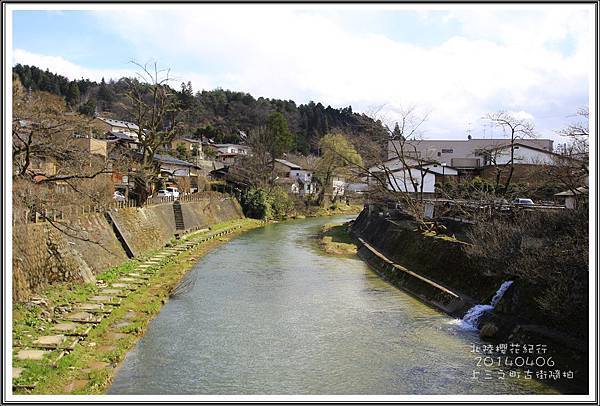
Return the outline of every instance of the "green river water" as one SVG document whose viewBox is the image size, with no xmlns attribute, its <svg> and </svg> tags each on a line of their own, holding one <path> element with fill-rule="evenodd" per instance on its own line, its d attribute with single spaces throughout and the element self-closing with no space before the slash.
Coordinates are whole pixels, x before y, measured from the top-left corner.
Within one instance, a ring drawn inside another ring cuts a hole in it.
<svg viewBox="0 0 600 406">
<path fill-rule="evenodd" d="M 492 374 L 493 379 L 486 380 L 471 346 L 482 344 L 476 332 L 462 330 L 450 317 L 425 305 L 381 279 L 359 259 L 328 256 L 320 251 L 314 238 L 322 224 L 329 222 L 344 222 L 348 217 L 296 220 L 267 226 L 242 235 L 202 258 L 187 276 L 195 281 L 193 287 L 171 299 L 149 325 L 145 335 L 128 355 L 114 378 L 109 394 L 216 394 L 227 395 L 276 394 L 346 395 L 357 394 L 531 394 L 556 392 L 537 381 Z M 483 374 L 473 379 L 474 370 Z"/>
</svg>

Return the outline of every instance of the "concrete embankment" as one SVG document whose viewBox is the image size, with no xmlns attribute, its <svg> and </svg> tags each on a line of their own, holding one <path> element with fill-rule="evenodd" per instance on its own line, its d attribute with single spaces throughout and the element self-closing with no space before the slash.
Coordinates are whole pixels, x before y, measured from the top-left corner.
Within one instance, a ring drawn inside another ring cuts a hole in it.
<svg viewBox="0 0 600 406">
<path fill-rule="evenodd" d="M 172 202 L 141 208 L 124 208 L 111 211 L 109 217 L 102 213 L 92 213 L 68 220 L 59 222 L 55 225 L 44 223 L 15 225 L 13 229 L 13 300 L 19 302 L 27 299 L 49 285 L 62 282 L 92 282 L 98 273 L 122 263 L 132 255 L 138 256 L 162 247 L 173 237 L 176 230 Z M 217 193 L 210 193 L 201 199 L 181 203 L 186 231 L 204 228 L 214 224 L 243 217 L 242 210 L 236 200 Z M 118 237 L 124 237 L 126 246 Z M 119 230 L 122 236 L 118 235 L 115 228 Z"/>
<path fill-rule="evenodd" d="M 481 276 L 463 251 L 464 243 L 453 238 L 428 235 L 420 231 L 415 223 L 407 221 L 398 221 L 387 219 L 375 213 L 370 215 L 366 209 L 361 213 L 352 226 L 352 232 L 360 240 L 358 255 L 383 277 L 395 285 L 417 297 L 426 303 L 456 317 L 461 317 L 473 304 L 486 302 L 493 296 L 500 282 L 498 278 Z"/>
</svg>

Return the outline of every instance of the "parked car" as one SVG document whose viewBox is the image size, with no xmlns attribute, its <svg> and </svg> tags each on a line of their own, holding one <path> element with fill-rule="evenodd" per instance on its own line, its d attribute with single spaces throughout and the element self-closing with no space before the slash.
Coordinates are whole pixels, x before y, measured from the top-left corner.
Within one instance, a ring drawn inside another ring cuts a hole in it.
<svg viewBox="0 0 600 406">
<path fill-rule="evenodd" d="M 118 202 L 125 202 L 126 200 L 126 199 L 122 192 L 118 191 L 115 191 L 113 194 L 113 199 Z"/>
<path fill-rule="evenodd" d="M 180 194 L 178 188 L 174 187 L 168 187 L 167 186 L 166 191 L 171 193 L 171 197 L 172 196 L 175 198 L 179 198 Z"/>
<path fill-rule="evenodd" d="M 179 198 L 180 194 L 180 193 L 176 187 L 167 187 L 167 188 L 159 190 L 158 189 L 157 196 L 160 197 L 174 197 L 175 199 Z"/>
<path fill-rule="evenodd" d="M 525 198 L 518 198 L 514 200 L 513 199 L 513 204 L 523 206 L 529 206 L 534 205 L 534 202 L 531 200 L 533 199 Z"/>
</svg>

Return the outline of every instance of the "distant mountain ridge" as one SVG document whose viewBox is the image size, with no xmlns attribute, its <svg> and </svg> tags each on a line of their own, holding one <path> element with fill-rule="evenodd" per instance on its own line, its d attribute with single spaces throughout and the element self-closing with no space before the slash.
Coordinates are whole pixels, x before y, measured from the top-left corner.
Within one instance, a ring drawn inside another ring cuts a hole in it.
<svg viewBox="0 0 600 406">
<path fill-rule="evenodd" d="M 181 90 L 174 90 L 186 110 L 182 117 L 184 125 L 191 136 L 206 136 L 218 142 L 243 142 L 244 135 L 265 124 L 269 115 L 275 111 L 279 111 L 286 117 L 290 130 L 296 137 L 295 150 L 303 154 L 318 153 L 319 140 L 328 132 L 339 131 L 343 132 L 359 150 L 366 148 L 370 151 L 382 151 L 388 131 L 380 121 L 376 121 L 366 115 L 353 112 L 352 107 L 336 108 L 313 102 L 298 105 L 292 100 L 269 99 L 261 97 L 255 98 L 247 93 L 221 89 L 193 91 L 191 82 L 181 83 Z M 91 116 L 97 113 L 103 113 L 118 119 L 131 120 L 125 108 L 127 101 L 124 93 L 128 87 L 124 79 L 97 82 L 87 79 L 71 80 L 61 75 L 32 66 L 18 64 L 13 67 L 13 77 L 18 78 L 26 89 L 45 91 L 64 97 L 70 108 Z"/>
</svg>

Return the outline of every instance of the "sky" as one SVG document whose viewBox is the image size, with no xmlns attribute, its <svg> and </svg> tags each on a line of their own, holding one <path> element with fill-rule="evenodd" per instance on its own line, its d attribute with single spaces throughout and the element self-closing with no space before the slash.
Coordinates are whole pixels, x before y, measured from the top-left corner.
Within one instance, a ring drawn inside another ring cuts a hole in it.
<svg viewBox="0 0 600 406">
<path fill-rule="evenodd" d="M 424 139 L 465 139 L 469 132 L 475 138 L 502 137 L 502 130 L 486 125 L 485 114 L 503 110 L 533 121 L 540 136 L 562 141 L 555 133 L 575 119 L 577 109 L 588 105 L 591 82 L 594 78 L 594 5 L 423 5 L 293 5 L 188 4 L 179 6 L 107 5 L 85 10 L 12 10 L 12 63 L 34 65 L 71 78 L 108 79 L 134 75 L 137 69 L 130 61 L 157 63 L 161 67 L 171 69 L 175 87 L 190 80 L 195 91 L 219 88 L 247 92 L 255 96 L 293 100 L 298 104 L 313 101 L 334 107 L 352 106 L 353 111 L 368 114 L 391 126 L 411 107 L 417 115 L 429 117 L 422 127 Z"/>
</svg>

